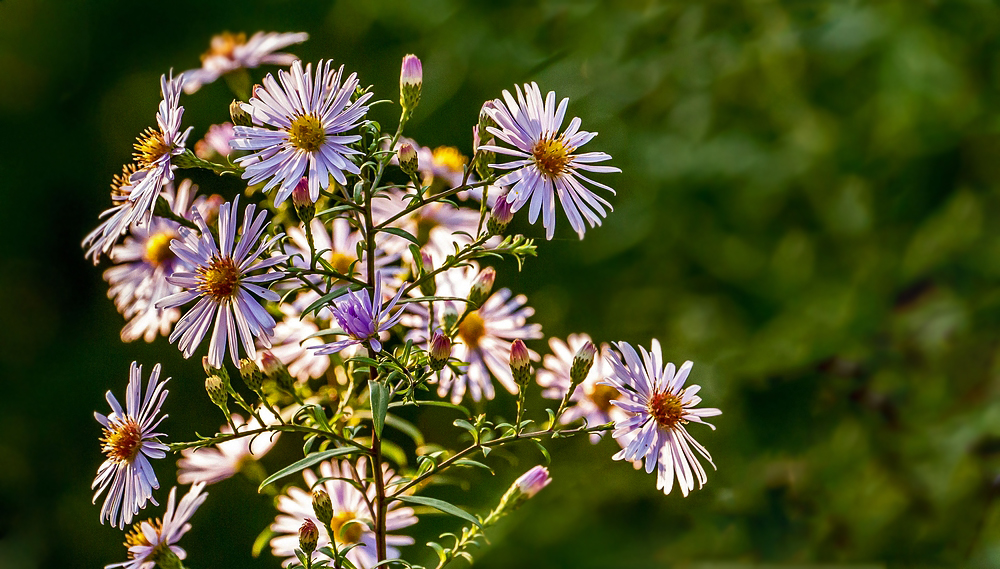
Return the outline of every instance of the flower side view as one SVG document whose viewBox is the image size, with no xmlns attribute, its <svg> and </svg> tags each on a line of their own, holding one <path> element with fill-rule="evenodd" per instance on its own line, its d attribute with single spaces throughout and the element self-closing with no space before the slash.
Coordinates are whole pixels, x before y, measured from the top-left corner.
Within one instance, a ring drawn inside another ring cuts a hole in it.
<svg viewBox="0 0 1000 569">
<path fill-rule="evenodd" d="M 111 524 L 120 528 L 131 521 L 134 515 L 150 501 L 156 504 L 151 491 L 160 487 L 149 459 L 162 459 L 169 448 L 158 439 L 166 435 L 155 431 L 166 415 L 160 415 L 160 409 L 168 393 L 164 388 L 167 381 L 159 382 L 160 364 L 155 365 L 151 371 L 144 396 L 142 388 L 142 369 L 135 361 L 131 365 L 124 410 L 110 390 L 106 394 L 106 399 L 112 409 L 112 413 L 106 416 L 95 412 L 95 417 L 104 429 L 101 440 L 102 450 L 107 457 L 100 467 L 91 488 L 98 488 L 93 498 L 94 503 L 102 493 L 107 492 L 100 516 L 102 524 L 107 518 Z"/>
<path fill-rule="evenodd" d="M 294 62 L 287 73 L 283 70 L 278 72 L 279 83 L 270 73 L 257 88 L 249 102 L 240 106 L 251 116 L 255 126 L 235 126 L 232 144 L 233 149 L 252 152 L 236 160 L 245 170 L 243 176 L 251 186 L 267 181 L 261 190 L 267 192 L 278 186 L 274 201 L 277 206 L 289 197 L 304 174 L 308 176 L 309 197 L 314 203 L 319 197 L 320 189 L 328 188 L 331 176 L 342 185 L 348 184 L 344 173 L 360 174 L 359 168 L 349 157 L 360 152 L 347 146 L 361 139 L 357 134 L 341 134 L 359 127 L 368 110 L 367 102 L 373 93 L 366 93 L 351 102 L 359 83 L 355 72 L 342 82 L 343 66 L 334 71 L 331 59 L 317 64 L 314 75 L 312 64 L 307 64 L 304 70 L 300 61 Z"/>
<path fill-rule="evenodd" d="M 239 69 L 252 69 L 264 64 L 279 65 L 283 66 L 291 64 L 299 58 L 289 53 L 275 53 L 279 50 L 294 44 L 305 42 L 310 36 L 306 33 L 297 33 L 257 32 L 248 40 L 245 33 L 233 34 L 228 31 L 212 37 L 209 50 L 201 56 L 202 67 L 184 72 L 184 91 L 188 94 L 196 93 L 203 85 L 214 82 L 223 75 Z"/>
<path fill-rule="evenodd" d="M 382 302 L 382 278 L 376 274 L 374 295 L 370 297 L 367 291 L 349 291 L 331 307 L 331 311 L 342 331 L 348 335 L 348 339 L 337 341 L 312 348 L 319 355 L 327 355 L 337 353 L 350 346 L 366 343 L 374 353 L 381 352 L 382 346 L 379 334 L 390 329 L 399 322 L 403 314 L 402 308 L 393 314 L 394 309 L 405 289 L 401 287 L 395 296 L 383 307 Z"/>
<path fill-rule="evenodd" d="M 654 339 L 649 352 L 640 346 L 642 360 L 633 347 L 624 341 L 616 343 L 624 359 L 612 352 L 607 361 L 613 372 L 603 383 L 617 389 L 622 395 L 612 403 L 629 415 L 627 419 L 616 421 L 613 436 L 623 446 L 623 450 L 614 455 L 615 460 L 644 461 L 647 474 L 657 468 L 657 489 L 669 495 L 676 477 L 678 486 L 684 496 L 694 489 L 696 478 L 700 489 L 707 480 L 707 475 L 694 453 L 692 447 L 714 467 L 711 457 L 707 450 L 688 433 L 684 425 L 689 422 L 705 424 L 714 430 L 714 426 L 703 421 L 703 418 L 720 415 L 721 411 L 715 408 L 696 408 L 702 399 L 696 395 L 700 388 L 697 384 L 683 387 L 693 365 L 689 360 L 677 370 L 672 362 L 663 367 L 660 343 Z"/>
<path fill-rule="evenodd" d="M 555 93 L 550 91 L 543 102 L 537 83 L 524 84 L 524 93 L 516 86 L 517 100 L 506 90 L 502 91 L 505 102 L 497 99 L 485 110 L 499 127 L 488 126 L 487 131 L 514 148 L 484 144 L 480 149 L 515 157 L 512 161 L 489 166 L 510 171 L 496 181 L 499 186 L 512 186 L 506 198 L 516 212 L 530 200 L 529 221 L 535 224 L 540 212 L 547 239 L 553 238 L 555 227 L 555 199 L 557 195 L 571 226 L 582 239 L 586 230 L 584 220 L 592 227 L 601 224 L 601 219 L 606 216 L 605 208 L 613 210 L 611 204 L 583 185 L 581 180 L 615 194 L 613 189 L 583 175 L 581 171 L 600 173 L 621 172 L 617 167 L 595 165 L 612 158 L 604 152 L 575 153 L 598 134 L 580 130 L 581 120 L 573 117 L 565 131 L 560 132 L 569 100 L 565 97 L 557 107 Z"/>
<path fill-rule="evenodd" d="M 232 363 L 239 367 L 237 339 L 250 359 L 256 357 L 254 337 L 270 347 L 269 338 L 276 322 L 253 296 L 276 302 L 280 296 L 264 286 L 285 276 L 278 272 L 255 273 L 284 261 L 283 255 L 261 258 L 284 234 L 261 240 L 266 230 L 267 211 L 261 211 L 255 216 L 256 208 L 254 204 L 247 205 L 239 238 L 236 243 L 239 199 L 238 195 L 232 203 L 225 203 L 220 208 L 218 223 L 219 242 L 218 247 L 207 225 L 199 214 L 194 213 L 194 220 L 201 230 L 200 234 L 183 226 L 180 230 L 181 239 L 172 241 L 171 250 L 195 268 L 194 272 L 178 272 L 167 278 L 168 282 L 186 289 L 157 302 L 157 308 L 177 307 L 197 299 L 198 303 L 182 317 L 169 337 L 171 343 L 177 342 L 185 358 L 190 357 L 201 342 L 213 320 L 215 324 L 209 347 L 209 363 L 216 368 L 222 367 L 227 343 Z"/>
<path fill-rule="evenodd" d="M 186 558 L 186 550 L 176 545 L 184 534 L 191 529 L 190 519 L 207 498 L 207 494 L 203 492 L 205 483 L 198 483 L 193 485 L 177 504 L 176 499 L 176 486 L 171 489 L 162 520 L 147 520 L 136 524 L 132 531 L 127 534 L 125 544 L 128 548 L 129 561 L 108 565 L 105 569 L 120 567 L 127 569 L 151 569 L 155 566 L 166 567 L 181 567 L 180 561 Z"/>
</svg>

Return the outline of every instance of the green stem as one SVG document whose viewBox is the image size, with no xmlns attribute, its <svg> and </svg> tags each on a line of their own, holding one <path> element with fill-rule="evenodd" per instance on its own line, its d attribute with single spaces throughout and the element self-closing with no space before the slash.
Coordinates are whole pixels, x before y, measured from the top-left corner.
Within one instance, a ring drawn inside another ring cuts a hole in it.
<svg viewBox="0 0 1000 569">
<path fill-rule="evenodd" d="M 370 450 L 363 445 L 352 440 L 342 437 L 331 432 L 301 425 L 287 424 L 271 425 L 257 429 L 221 435 L 212 438 L 196 441 L 173 443 L 168 444 L 171 451 L 176 452 L 190 448 L 197 448 L 217 444 L 231 440 L 272 432 L 295 432 L 321 436 L 358 449 L 363 454 L 369 454 Z"/>
</svg>

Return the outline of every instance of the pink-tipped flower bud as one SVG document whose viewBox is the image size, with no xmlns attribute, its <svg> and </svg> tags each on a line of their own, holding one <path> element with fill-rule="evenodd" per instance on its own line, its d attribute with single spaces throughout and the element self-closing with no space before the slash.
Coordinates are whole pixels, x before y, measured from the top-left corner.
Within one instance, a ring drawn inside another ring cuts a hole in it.
<svg viewBox="0 0 1000 569">
<path fill-rule="evenodd" d="M 523 389 L 531 382 L 531 369 L 528 350 L 522 339 L 515 339 L 511 345 L 510 360 L 510 368 L 515 382 Z"/>
<path fill-rule="evenodd" d="M 539 465 L 537 465 L 519 477 L 515 482 L 517 488 L 525 498 L 533 498 L 537 493 L 551 482 L 551 477 L 547 468 Z"/>
<path fill-rule="evenodd" d="M 513 220 L 514 215 L 511 204 L 506 201 L 506 194 L 497 198 L 496 202 L 487 221 L 487 228 L 490 233 L 494 235 L 502 235 L 511 221 Z"/>
<path fill-rule="evenodd" d="M 292 202 L 296 212 L 300 220 L 305 223 L 309 223 L 313 218 L 315 214 L 315 204 L 311 198 L 309 189 L 308 178 L 304 176 L 298 182 L 292 192 Z"/>
<path fill-rule="evenodd" d="M 450 339 L 439 331 L 436 331 L 431 341 L 429 353 L 430 366 L 433 370 L 438 371 L 444 368 L 451 354 L 451 343 Z"/>
<path fill-rule="evenodd" d="M 312 500 L 313 512 L 318 520 L 325 525 L 330 525 L 333 515 L 333 511 L 332 502 L 327 492 L 322 489 L 318 489 L 312 492 Z"/>
<path fill-rule="evenodd" d="M 400 146 L 397 152 L 397 157 L 401 170 L 409 176 L 415 176 L 418 170 L 419 165 L 417 152 L 411 144 L 404 142 Z"/>
<path fill-rule="evenodd" d="M 422 278 L 434 271 L 433 261 L 428 252 L 422 250 L 420 253 L 421 257 L 422 270 L 420 276 L 422 279 L 419 286 L 421 293 L 425 296 L 432 296 L 436 294 L 436 280 L 433 276 L 426 278 Z"/>
<path fill-rule="evenodd" d="M 233 100 L 229 108 L 231 118 L 233 125 L 247 127 L 252 126 L 252 119 L 249 113 L 242 108 L 242 103 L 238 100 Z"/>
<path fill-rule="evenodd" d="M 212 403 L 224 409 L 228 400 L 228 393 L 225 385 L 222 379 L 216 375 L 207 376 L 205 383 L 205 388 Z"/>
<path fill-rule="evenodd" d="M 319 536 L 318 528 L 312 520 L 307 518 L 304 523 L 300 526 L 299 533 L 299 547 L 306 555 L 310 555 L 316 548 L 318 542 Z"/>
<path fill-rule="evenodd" d="M 593 343 L 588 340 L 576 353 L 572 362 L 570 374 L 572 385 L 576 385 L 582 382 L 588 375 L 593 365 L 597 349 Z"/>
<path fill-rule="evenodd" d="M 265 377 L 276 382 L 281 389 L 291 392 L 294 388 L 293 381 L 284 364 L 269 350 L 263 350 L 260 357 L 261 363 L 261 369 Z"/>
<path fill-rule="evenodd" d="M 496 276 L 495 270 L 491 267 L 487 267 L 480 272 L 473 283 L 471 289 L 468 299 L 475 307 L 481 306 L 489 296 L 492 290 Z"/>
<path fill-rule="evenodd" d="M 420 95 L 422 86 L 422 65 L 420 59 L 416 56 L 412 54 L 408 54 L 403 58 L 401 67 L 400 82 L 401 104 L 404 110 L 411 111 L 416 107 L 420 99 Z"/>
</svg>

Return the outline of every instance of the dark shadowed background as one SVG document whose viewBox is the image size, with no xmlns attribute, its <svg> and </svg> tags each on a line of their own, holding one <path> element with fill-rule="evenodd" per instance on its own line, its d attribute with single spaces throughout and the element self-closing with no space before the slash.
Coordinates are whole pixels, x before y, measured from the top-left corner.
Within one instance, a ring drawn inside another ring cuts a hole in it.
<svg viewBox="0 0 1000 569">
<path fill-rule="evenodd" d="M 557 233 L 519 275 L 511 263 L 500 266 L 499 284 L 526 293 L 547 336 L 586 331 L 599 341 L 660 339 L 671 361 L 691 359 L 707 405 L 722 408 L 715 432 L 693 427 L 718 464 L 706 488 L 687 498 L 657 493 L 654 477 L 610 460 L 615 444 L 563 439 L 552 445 L 554 483 L 490 534 L 492 545 L 476 554 L 481 568 L 743 567 L 758 564 L 866 564 L 894 567 L 1000 567 L 1000 483 L 1000 336 L 1000 234 L 990 220 L 1000 215 L 999 10 L 990 2 L 953 1 L 537 2 L 460 3 L 452 0 L 399 2 L 81 2 L 2 0 L 0 8 L 0 182 L 3 199 L 0 310 L 0 568 L 95 567 L 125 559 L 121 532 L 100 524 L 88 488 L 101 458 L 92 411 L 105 409 L 104 390 L 123 391 L 130 361 L 161 362 L 172 380 L 166 428 L 174 441 L 216 429 L 220 419 L 203 393 L 201 368 L 164 341 L 124 345 L 101 271 L 84 260 L 79 243 L 106 204 L 108 181 L 130 157 L 132 138 L 153 122 L 161 72 L 196 67 L 211 35 L 223 31 L 307 31 L 311 41 L 289 50 L 309 61 L 333 57 L 387 98 L 396 98 L 400 57 L 413 52 L 424 60 L 424 96 L 408 133 L 426 145 L 452 144 L 471 154 L 471 129 L 482 101 L 527 80 L 571 98 L 570 113 L 600 135 L 587 149 L 608 151 L 624 173 L 601 179 L 619 189 L 610 218 L 580 243 L 561 216 Z M 269 553 L 251 559 L 249 545 L 274 516 L 270 501 L 243 478 L 215 485 L 184 541 L 192 569 L 277 567 Z M 477 475 L 474 486 L 447 495 L 473 511 L 484 512 L 516 475 L 542 458 L 522 448 L 507 461 L 498 456 L 496 482 Z M 220 81 L 183 100 L 196 141 L 211 122 L 222 122 L 231 96 Z M 453 518 L 425 516 L 414 533 L 418 544 L 459 526 Z M 302 451 L 287 443 L 263 461 L 271 469 Z M 428 563 L 433 553 L 419 545 L 404 552 L 411 561 Z M 428 437 L 450 444 L 455 433 L 430 423 Z M 172 460 L 156 466 L 165 490 L 173 481 Z M 375 118 L 394 128 L 395 111 L 379 106 Z M 536 237 L 544 232 L 521 221 L 518 229 Z"/>
</svg>

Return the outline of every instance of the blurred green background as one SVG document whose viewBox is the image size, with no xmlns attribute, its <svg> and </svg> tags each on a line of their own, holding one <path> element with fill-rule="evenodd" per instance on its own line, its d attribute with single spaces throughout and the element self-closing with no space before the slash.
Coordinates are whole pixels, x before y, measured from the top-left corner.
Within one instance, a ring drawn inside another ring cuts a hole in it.
<svg viewBox="0 0 1000 569">
<path fill-rule="evenodd" d="M 901 567 L 1000 567 L 1000 392 L 1000 288 L 1000 233 L 989 229 L 1000 211 L 1000 123 L 995 111 L 1000 93 L 1000 8 L 987 1 L 883 1 L 607 2 L 555 0 L 465 4 L 454 1 L 152 3 L 2 0 L 0 6 L 0 176 L 4 207 L 0 294 L 5 301 L 0 337 L 0 568 L 99 567 L 125 558 L 121 532 L 100 524 L 88 487 L 101 460 L 92 410 L 104 410 L 103 391 L 124 389 L 129 361 L 161 362 L 172 381 L 166 427 L 174 441 L 216 428 L 220 420 L 203 393 L 200 368 L 164 341 L 123 345 L 117 337 L 122 321 L 107 297 L 100 271 L 83 259 L 79 243 L 106 204 L 109 180 L 129 158 L 132 138 L 153 121 L 161 72 L 196 67 L 211 35 L 222 31 L 307 31 L 312 40 L 291 50 L 308 61 L 330 56 L 394 99 L 401 55 L 414 52 L 424 60 L 424 94 L 409 134 L 430 147 L 450 143 L 471 154 L 471 129 L 482 101 L 531 79 L 571 99 L 570 113 L 601 134 L 587 149 L 608 151 L 624 173 L 601 178 L 618 189 L 613 215 L 580 243 L 561 216 L 557 233 L 519 275 L 510 263 L 500 266 L 499 284 L 527 294 L 547 335 L 587 332 L 600 341 L 660 339 L 670 360 L 691 359 L 707 405 L 722 408 L 717 431 L 693 427 L 718 464 L 706 487 L 687 498 L 658 494 L 653 477 L 611 460 L 613 442 L 559 441 L 553 445 L 555 483 L 491 533 L 492 545 L 477 554 L 479 568 L 730 567 L 830 563 Z M 252 560 L 249 545 L 274 516 L 268 499 L 239 477 L 213 487 L 184 542 L 193 569 L 278 566 L 268 553 Z M 474 486 L 447 495 L 480 513 L 539 455 L 520 448 L 492 481 L 477 475 Z M 210 123 L 223 121 L 230 95 L 220 81 L 183 100 L 196 141 Z M 453 519 L 427 515 L 414 533 L 419 544 L 458 525 Z M 291 441 L 263 461 L 271 469 L 298 452 Z M 405 551 L 411 562 L 429 562 L 429 550 L 416 546 Z M 171 461 L 157 467 L 164 489 L 174 480 Z M 434 429 L 430 438 L 451 444 L 454 431 Z M 374 117 L 394 126 L 394 111 L 382 106 Z M 544 235 L 521 221 L 520 231 Z"/>
</svg>

